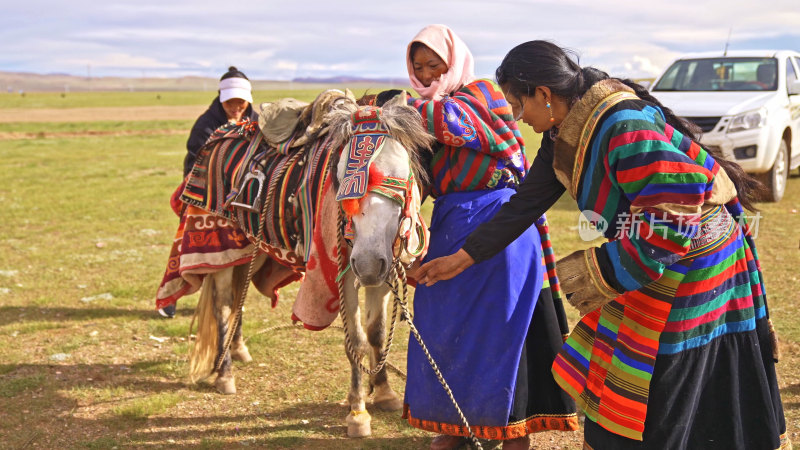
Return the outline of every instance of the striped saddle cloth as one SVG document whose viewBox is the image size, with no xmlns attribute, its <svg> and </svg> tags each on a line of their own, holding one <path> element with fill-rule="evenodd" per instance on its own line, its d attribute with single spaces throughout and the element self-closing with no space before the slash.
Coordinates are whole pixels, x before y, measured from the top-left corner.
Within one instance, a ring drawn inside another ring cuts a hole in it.
<svg viewBox="0 0 800 450">
<path fill-rule="evenodd" d="M 215 131 L 199 152 L 196 162 L 188 178 L 181 200 L 211 213 L 232 220 L 252 241 L 264 246 L 292 250 L 307 261 L 313 227 L 314 214 L 321 198 L 322 185 L 327 174 L 331 151 L 327 134 L 299 148 L 286 145 L 272 146 L 266 143 L 256 121 L 247 121 L 234 124 L 226 124 Z M 302 135 L 306 131 L 301 128 L 295 134 Z"/>
</svg>

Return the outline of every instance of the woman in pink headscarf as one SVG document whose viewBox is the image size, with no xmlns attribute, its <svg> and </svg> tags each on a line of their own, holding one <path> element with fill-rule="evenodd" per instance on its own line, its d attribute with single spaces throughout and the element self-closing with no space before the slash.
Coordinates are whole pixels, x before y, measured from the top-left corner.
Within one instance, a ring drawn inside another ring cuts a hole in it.
<svg viewBox="0 0 800 450">
<path fill-rule="evenodd" d="M 501 253 L 467 269 L 453 279 L 430 286 L 418 285 L 415 295 L 415 324 L 477 438 L 504 440 L 504 449 L 529 448 L 529 433 L 547 430 L 577 431 L 578 426 L 574 402 L 557 387 L 549 369 L 562 342 L 561 322 L 566 330 L 562 304 L 553 300 L 541 243 L 549 244 L 544 221 L 541 228 L 531 227 Z M 421 114 L 423 123 L 438 141 L 430 165 L 430 195 L 436 198 L 432 215 L 430 248 L 426 260 L 456 252 L 476 227 L 487 220 L 515 193 L 528 168 L 523 140 L 501 89 L 491 80 L 474 80 L 474 59 L 464 42 L 445 25 L 430 25 L 418 33 L 407 47 L 407 63 L 411 85 L 422 98 L 408 100 Z M 459 448 L 469 433 L 414 338 L 409 343 L 404 416 L 412 426 L 441 434 L 430 444 L 432 449 Z"/>
</svg>

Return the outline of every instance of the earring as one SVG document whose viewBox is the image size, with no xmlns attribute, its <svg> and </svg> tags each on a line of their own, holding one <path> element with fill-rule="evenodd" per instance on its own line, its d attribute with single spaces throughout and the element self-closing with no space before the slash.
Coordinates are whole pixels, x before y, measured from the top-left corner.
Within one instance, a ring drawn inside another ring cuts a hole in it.
<svg viewBox="0 0 800 450">
<path fill-rule="evenodd" d="M 551 104 L 550 102 L 546 102 L 546 107 L 548 110 L 550 114 L 550 121 L 551 123 L 554 122 L 553 112 L 552 111 Z"/>
</svg>

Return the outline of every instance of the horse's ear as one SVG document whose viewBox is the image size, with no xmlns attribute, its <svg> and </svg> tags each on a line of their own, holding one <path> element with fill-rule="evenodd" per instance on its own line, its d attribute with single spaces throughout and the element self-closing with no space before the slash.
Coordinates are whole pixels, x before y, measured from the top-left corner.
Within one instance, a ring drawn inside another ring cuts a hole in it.
<svg viewBox="0 0 800 450">
<path fill-rule="evenodd" d="M 386 107 L 403 106 L 407 105 L 407 100 L 408 96 L 406 91 L 402 90 L 383 105 Z"/>
</svg>

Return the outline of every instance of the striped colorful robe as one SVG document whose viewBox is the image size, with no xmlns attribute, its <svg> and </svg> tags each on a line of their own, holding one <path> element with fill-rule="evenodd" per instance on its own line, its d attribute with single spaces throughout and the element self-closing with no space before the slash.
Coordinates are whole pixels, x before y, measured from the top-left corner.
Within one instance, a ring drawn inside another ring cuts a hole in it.
<svg viewBox="0 0 800 450">
<path fill-rule="evenodd" d="M 452 95 L 437 101 L 409 98 L 409 104 L 417 109 L 423 117 L 423 123 L 444 147 L 436 152 L 431 165 L 434 183 L 430 192 L 434 197 L 448 193 L 518 186 L 529 165 L 525 157 L 521 133 L 512 118 L 510 108 L 498 86 L 489 80 L 477 80 Z"/>
<path fill-rule="evenodd" d="M 603 307 L 581 318 L 553 365 L 554 377 L 586 413 L 587 418 L 610 432 L 638 441 L 646 437 L 645 420 L 653 413 L 668 423 L 652 424 L 661 430 L 649 444 L 669 448 L 698 447 L 689 435 L 699 430 L 677 429 L 670 411 L 698 411 L 697 397 L 676 395 L 694 391 L 691 384 L 714 386 L 722 380 L 702 379 L 705 373 L 697 367 L 715 362 L 714 350 L 726 336 L 738 335 L 761 343 L 738 351 L 755 353 L 753 367 L 741 369 L 764 381 L 765 410 L 751 411 L 783 434 L 785 426 L 776 383 L 771 342 L 761 342 L 768 314 L 757 254 L 731 181 L 717 163 L 705 150 L 666 123 L 661 110 L 635 97 L 623 84 L 609 79 L 594 86 L 570 112 L 561 127 L 555 149 L 554 170 L 584 213 L 610 241 L 588 251 L 597 263 L 591 276 L 600 291 L 615 292 L 618 296 Z M 722 434 L 741 437 L 743 448 L 778 448 L 777 434 L 769 436 L 777 440 L 764 444 L 762 435 L 755 439 L 764 447 L 757 447 L 734 425 Z M 658 373 L 661 392 L 650 392 L 657 360 L 662 368 L 678 368 L 681 377 L 665 381 Z M 687 362 L 706 347 L 710 349 L 708 359 L 695 366 Z M 648 411 L 648 400 L 655 397 L 670 407 Z M 745 410 L 740 418 L 746 425 L 749 419 Z M 740 392 L 730 392 L 731 398 L 740 398 Z M 749 375 L 740 372 L 743 381 Z"/>
</svg>

